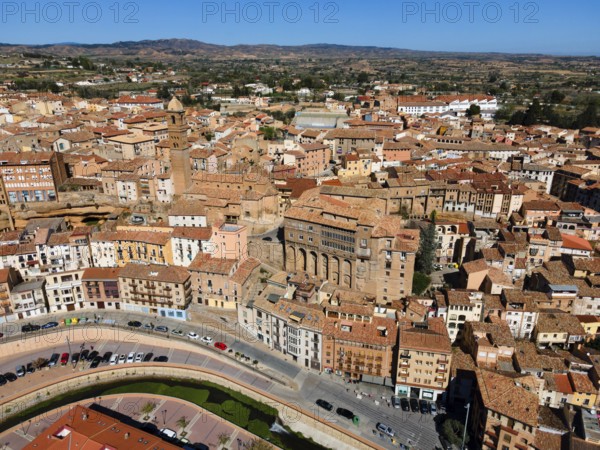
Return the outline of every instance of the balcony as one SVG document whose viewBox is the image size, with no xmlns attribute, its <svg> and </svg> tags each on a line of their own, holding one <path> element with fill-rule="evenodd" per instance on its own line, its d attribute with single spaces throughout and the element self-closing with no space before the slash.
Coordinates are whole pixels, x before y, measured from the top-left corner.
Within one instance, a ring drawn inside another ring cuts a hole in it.
<svg viewBox="0 0 600 450">
<path fill-rule="evenodd" d="M 442 368 L 438 367 L 436 370 L 436 373 L 440 374 L 444 374 L 447 373 L 447 369 L 446 368 Z"/>
<path fill-rule="evenodd" d="M 410 362 L 406 360 L 402 360 L 401 362 L 400 360 L 400 367 L 403 368 L 409 368 L 410 366 Z"/>
<path fill-rule="evenodd" d="M 371 255 L 371 249 L 367 248 L 358 248 L 356 251 L 357 256 L 362 259 L 370 259 Z"/>
<path fill-rule="evenodd" d="M 437 362 L 438 365 L 448 364 L 450 362 L 446 359 L 438 359 Z"/>
<path fill-rule="evenodd" d="M 411 359 L 411 358 L 410 354 L 401 354 L 399 355 L 401 359 Z"/>
</svg>

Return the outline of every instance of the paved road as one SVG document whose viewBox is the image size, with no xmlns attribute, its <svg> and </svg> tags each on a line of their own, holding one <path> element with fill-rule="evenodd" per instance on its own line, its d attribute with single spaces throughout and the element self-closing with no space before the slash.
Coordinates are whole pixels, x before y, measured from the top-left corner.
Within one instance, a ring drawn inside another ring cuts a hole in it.
<svg viewBox="0 0 600 450">
<path fill-rule="evenodd" d="M 186 335 L 188 331 L 194 331 L 201 336 L 208 335 L 216 341 L 225 342 L 233 352 L 222 352 L 199 342 L 199 353 L 169 349 L 166 339 L 164 347 L 154 347 L 144 344 L 144 336 L 149 333 L 165 336 L 161 333 L 144 331 L 140 329 L 120 330 L 119 339 L 114 339 L 114 335 L 107 337 L 94 346 L 101 353 L 108 351 L 120 353 L 141 352 L 168 356 L 170 362 L 190 364 L 222 371 L 250 384 L 259 383 L 255 385 L 285 400 L 296 403 L 306 409 L 317 412 L 315 401 L 320 398 L 330 401 L 336 407 L 341 406 L 351 410 L 360 417 L 361 422 L 358 428 L 345 419 L 329 412 L 325 417 L 383 446 L 395 448 L 388 439 L 380 439 L 379 434 L 374 435 L 373 431 L 377 422 L 383 422 L 395 430 L 401 444 L 411 443 L 416 448 L 426 450 L 433 449 L 440 444 L 432 416 L 406 412 L 388 407 L 385 400 L 376 405 L 375 401 L 383 395 L 388 399 L 392 391 L 383 387 L 365 384 L 347 385 L 338 377 L 305 370 L 263 345 L 255 343 L 253 338 L 231 324 L 209 314 L 204 315 L 202 323 L 183 322 L 164 318 L 156 319 L 140 314 L 117 311 L 110 312 L 102 311 L 102 320 L 114 320 L 124 325 L 133 320 L 168 326 L 170 339 L 178 339 L 170 333 L 172 329 L 180 329 Z M 14 371 L 17 364 L 25 364 L 40 356 L 48 358 L 52 352 L 59 353 L 69 351 L 66 342 L 55 345 L 52 351 L 46 351 L 41 354 L 33 353 L 21 355 L 8 361 L 0 360 L 0 372 Z M 239 352 L 259 361 L 259 372 L 274 379 L 266 382 L 249 368 L 244 371 L 231 361 L 235 352 Z M 20 324 L 5 324 L 0 329 L 10 339 L 20 336 Z M 94 312 L 77 311 L 69 316 L 94 318 Z M 372 395 L 358 400 L 355 389 Z M 71 351 L 79 351 L 80 342 L 71 342 Z M 55 320 L 59 321 L 64 315 L 54 315 Z M 7 389 L 0 386 L 0 396 Z M 54 319 L 45 316 L 43 323 Z M 321 416 L 325 411 L 317 410 Z M 49 371 L 65 370 L 56 368 Z"/>
</svg>

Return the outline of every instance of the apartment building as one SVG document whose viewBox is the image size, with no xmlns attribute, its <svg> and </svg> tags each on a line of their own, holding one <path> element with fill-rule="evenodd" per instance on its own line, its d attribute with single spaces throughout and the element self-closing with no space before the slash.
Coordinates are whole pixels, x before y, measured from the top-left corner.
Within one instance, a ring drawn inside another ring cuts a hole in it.
<svg viewBox="0 0 600 450">
<path fill-rule="evenodd" d="M 238 308 L 239 321 L 250 334 L 273 350 L 286 355 L 299 366 L 320 371 L 323 370 L 321 357 L 323 350 L 323 329 L 325 322 L 325 315 L 322 308 L 317 304 L 307 304 L 306 302 L 293 299 L 295 293 L 286 284 L 285 280 L 286 274 L 282 274 L 284 279 L 278 280 L 277 275 L 269 280 L 266 288 L 262 294 L 256 296 L 246 305 Z"/>
<path fill-rule="evenodd" d="M 76 270 L 74 271 L 50 274 L 45 276 L 45 286 L 46 296 L 50 313 L 80 310 L 85 307 L 85 302 L 82 285 L 82 277 L 85 270 Z"/>
<path fill-rule="evenodd" d="M 95 267 L 93 268 L 88 268 L 83 272 L 82 279 L 82 285 L 86 307 L 96 308 L 100 310 L 105 309 L 121 309 L 121 301 L 119 293 L 119 288 L 118 277 L 120 272 L 120 268 L 109 268 Z"/>
<path fill-rule="evenodd" d="M 483 315 L 484 293 L 480 292 L 464 290 L 449 290 L 444 293 L 447 311 L 439 316 L 444 318 L 450 339 L 454 343 L 460 331 L 464 327 L 464 323 L 468 321 L 474 322 L 478 322 L 482 320 Z"/>
<path fill-rule="evenodd" d="M 539 400 L 537 395 L 524 387 L 517 379 L 499 373 L 477 368 L 476 373 L 476 388 L 474 392 L 475 397 L 471 405 L 469 429 L 474 440 L 473 445 L 484 450 L 495 450 L 500 449 L 517 450 L 534 448 L 536 434 L 538 426 Z"/>
<path fill-rule="evenodd" d="M 396 380 L 395 391 L 396 395 L 435 401 L 444 393 L 448 385 L 450 377 L 450 367 L 452 359 L 452 352 L 450 339 L 445 325 L 442 318 L 431 318 L 424 322 L 401 322 L 398 340 L 398 366 L 396 370 Z"/>
<path fill-rule="evenodd" d="M 32 317 L 42 316 L 48 312 L 45 288 L 45 279 L 36 279 L 38 280 L 25 281 L 15 285 L 10 292 L 10 300 L 14 314 L 15 320 L 26 319 Z"/>
<path fill-rule="evenodd" d="M 356 151 L 360 148 L 372 151 L 376 145 L 377 133 L 374 131 L 361 129 L 337 128 L 328 132 L 323 138 L 323 144 L 328 145 L 331 151 L 331 160 L 339 161 L 342 155 Z"/>
<path fill-rule="evenodd" d="M 122 267 L 131 262 L 142 264 L 174 264 L 172 245 L 173 228 L 169 227 L 159 227 L 155 228 L 149 227 L 126 227 L 126 229 L 94 233 L 90 238 L 91 255 L 94 267 Z"/>
<path fill-rule="evenodd" d="M 359 290 L 377 296 L 377 301 L 383 303 L 404 298 L 412 293 L 412 281 L 415 257 L 419 244 L 419 231 L 402 228 L 402 219 L 397 216 L 385 216 L 378 207 L 383 208 L 379 202 L 364 202 L 353 204 L 319 195 L 318 189 L 306 192 L 285 214 L 284 227 L 285 249 L 285 268 L 290 272 L 303 271 L 340 286 Z"/>
<path fill-rule="evenodd" d="M 214 246 L 211 241 L 213 235 L 211 227 L 203 227 L 175 226 L 171 234 L 171 246 L 173 254 L 173 264 L 179 266 L 188 267 L 195 259 L 199 253 L 205 253 L 212 254 L 214 251 Z"/>
<path fill-rule="evenodd" d="M 501 319 L 507 323 L 512 334 L 515 338 L 524 339 L 530 339 L 537 322 L 539 314 L 538 301 L 543 302 L 547 299 L 543 293 L 534 291 L 522 291 L 518 289 L 504 289 L 501 295 L 501 299 L 504 309 L 501 313 Z"/>
<path fill-rule="evenodd" d="M 5 320 L 7 316 L 11 316 L 14 311 L 13 304 L 11 301 L 11 291 L 21 280 L 20 273 L 11 267 L 0 269 L 0 321 Z"/>
<path fill-rule="evenodd" d="M 240 259 L 220 258 L 215 257 L 210 254 L 201 253 L 197 255 L 188 268 L 191 275 L 192 290 L 194 303 L 211 307 L 234 310 L 241 301 L 246 298 L 250 285 L 250 277 L 260 265 L 260 261 L 253 258 Z"/>
<path fill-rule="evenodd" d="M 172 207 L 168 214 L 168 222 L 169 226 L 178 227 L 208 227 L 207 220 L 206 210 L 203 202 L 197 202 L 180 199 Z"/>
<path fill-rule="evenodd" d="M 562 348 L 569 348 L 578 343 L 584 341 L 586 333 L 583 327 L 576 316 L 557 310 L 547 310 L 540 313 L 537 324 L 534 331 L 533 336 L 538 347 L 543 348 L 557 347 Z"/>
<path fill-rule="evenodd" d="M 115 197 L 121 202 L 134 202 L 143 197 L 150 199 L 156 197 L 155 186 L 154 181 L 156 177 L 165 173 L 165 169 L 164 164 L 160 161 L 149 158 L 140 158 L 129 160 L 120 160 L 111 162 L 102 167 L 101 172 L 102 187 L 104 194 Z"/>
<path fill-rule="evenodd" d="M 67 179 L 66 167 L 63 161 L 63 154 L 54 152 L 28 152 L 24 153 L 4 152 L 0 154 L 0 172 L 9 204 L 28 202 L 39 202 L 58 201 L 58 189 Z"/>
<path fill-rule="evenodd" d="M 186 311 L 192 299 L 191 279 L 188 271 L 180 267 L 150 264 L 146 265 L 130 263 L 122 268 L 118 275 L 119 283 L 119 291 L 121 298 L 121 309 L 155 315 L 182 320 L 188 320 Z"/>
<path fill-rule="evenodd" d="M 77 229 L 72 231 L 55 233 L 50 234 L 45 244 L 37 244 L 41 269 L 44 272 L 62 272 L 75 270 L 92 266 L 92 259 L 89 246 L 90 232 L 84 229 Z"/>
<path fill-rule="evenodd" d="M 435 225 L 437 240 L 435 252 L 435 261 L 440 264 L 444 265 L 450 263 L 456 263 L 461 264 L 466 255 L 471 243 L 470 233 L 467 222 L 436 221 Z"/>
<path fill-rule="evenodd" d="M 322 366 L 324 371 L 348 378 L 392 387 L 396 371 L 393 363 L 394 359 L 394 351 L 398 338 L 398 329 L 396 320 L 388 317 L 380 312 L 378 307 L 374 305 L 372 297 L 365 300 L 364 292 L 360 293 L 338 288 L 329 299 L 321 305 L 325 314 L 325 322 L 323 327 Z"/>
<path fill-rule="evenodd" d="M 305 156 L 302 167 L 297 167 L 299 173 L 306 177 L 315 177 L 327 170 L 331 159 L 331 150 L 329 146 L 323 143 L 308 143 L 306 144 L 300 144 L 300 148 L 304 155 Z"/>
<path fill-rule="evenodd" d="M 478 367 L 487 368 L 495 370 L 508 370 L 512 369 L 512 357 L 514 353 L 516 344 L 515 340 L 507 323 L 502 321 L 497 321 L 493 323 L 485 322 L 466 322 L 465 325 L 462 338 L 462 343 L 464 350 L 472 356 Z"/>
</svg>

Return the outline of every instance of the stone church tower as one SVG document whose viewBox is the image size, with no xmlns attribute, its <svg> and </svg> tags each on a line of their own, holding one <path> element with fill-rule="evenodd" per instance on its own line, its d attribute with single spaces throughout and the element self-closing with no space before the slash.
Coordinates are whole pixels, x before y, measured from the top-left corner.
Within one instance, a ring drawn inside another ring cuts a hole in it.
<svg viewBox="0 0 600 450">
<path fill-rule="evenodd" d="M 185 121 L 185 113 L 182 103 L 174 96 L 167 106 L 168 131 L 170 152 L 171 168 L 171 177 L 174 191 L 174 195 L 182 195 L 191 185 L 191 169 L 190 154 L 187 136 L 187 125 Z"/>
</svg>

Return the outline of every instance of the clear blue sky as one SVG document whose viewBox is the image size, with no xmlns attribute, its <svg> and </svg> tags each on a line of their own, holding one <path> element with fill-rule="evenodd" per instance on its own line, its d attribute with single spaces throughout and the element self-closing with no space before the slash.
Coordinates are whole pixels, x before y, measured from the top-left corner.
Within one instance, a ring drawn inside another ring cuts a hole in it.
<svg viewBox="0 0 600 450">
<path fill-rule="evenodd" d="M 407 1 L 397 0 L 289 1 L 285 0 L 225 1 L 180 0 L 96 1 L 79 0 L 77 5 L 70 6 L 68 1 L 1 1 L 0 42 L 30 44 L 40 44 L 64 42 L 95 43 L 110 43 L 114 41 L 171 38 L 189 38 L 217 44 L 297 44 L 324 43 L 383 46 L 424 50 L 461 51 L 533 52 L 553 54 L 600 55 L 600 0 L 539 0 L 535 2 L 508 0 Z"/>
</svg>

